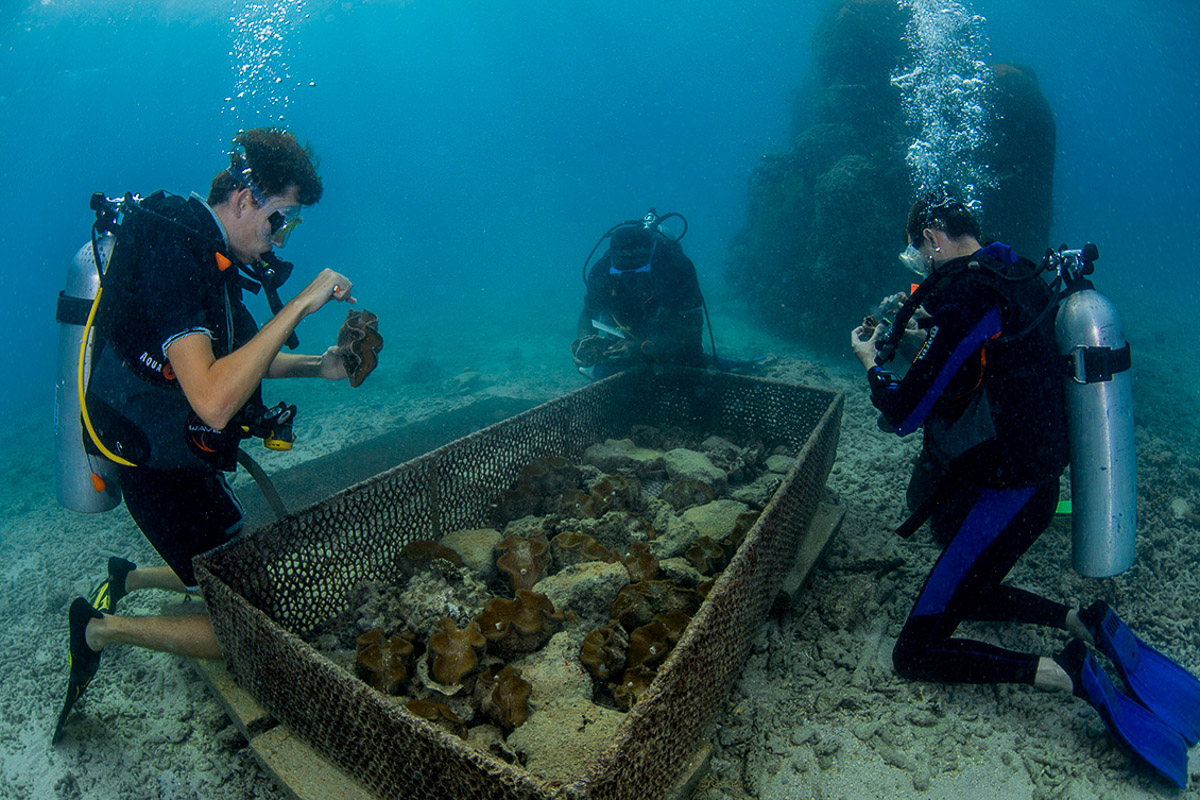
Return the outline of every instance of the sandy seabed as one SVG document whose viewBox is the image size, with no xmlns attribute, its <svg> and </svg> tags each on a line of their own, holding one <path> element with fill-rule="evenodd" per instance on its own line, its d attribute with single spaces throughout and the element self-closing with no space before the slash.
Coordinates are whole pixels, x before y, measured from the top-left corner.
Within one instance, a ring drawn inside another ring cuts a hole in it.
<svg viewBox="0 0 1200 800">
<path fill-rule="evenodd" d="M 829 491 L 847 510 L 842 530 L 796 603 L 766 620 L 740 676 L 706 732 L 715 752 L 695 800 L 758 798 L 1088 798 L 1199 797 L 1200 759 L 1192 764 L 1189 788 L 1181 792 L 1156 779 L 1113 743 L 1093 710 L 1078 699 L 1021 686 L 952 686 L 901 681 L 891 669 L 890 648 L 938 552 L 924 530 L 905 542 L 890 532 L 903 519 L 903 492 L 920 437 L 897 438 L 878 431 L 860 370 L 851 357 L 823 361 L 757 330 L 726 304 L 715 321 L 722 351 L 734 355 L 772 353 L 763 376 L 837 389 L 847 396 L 838 457 L 828 482 Z M 120 555 L 146 565 L 158 561 L 123 509 L 91 517 L 67 511 L 55 504 L 52 430 L 42 423 L 14 431 L 0 499 L 3 631 L 0 637 L 0 798 L 285 798 L 189 663 L 177 657 L 120 647 L 105 652 L 100 670 L 54 748 L 49 740 L 66 687 L 66 613 L 70 602 L 100 581 L 108 555 Z M 1125 319 L 1135 354 L 1139 483 L 1138 563 L 1122 576 L 1103 580 L 1082 579 L 1069 568 L 1070 524 L 1057 520 L 1011 575 L 1011 582 L 1073 604 L 1106 598 L 1141 636 L 1194 670 L 1200 670 L 1200 526 L 1178 515 L 1183 503 L 1200 511 L 1200 393 L 1174 335 L 1185 324 L 1161 313 Z M 570 330 L 545 329 L 491 341 L 445 334 L 424 341 L 416 330 L 390 338 L 379 369 L 358 391 L 331 385 L 268 387 L 268 404 L 284 395 L 301 405 L 296 451 L 260 460 L 274 471 L 490 396 L 542 401 L 583 385 L 565 357 Z M 1065 643 L 1060 632 L 977 624 L 966 632 L 1010 647 L 1050 654 Z M 139 592 L 122 601 L 122 614 L 174 612 L 189 605 L 153 592 Z M 243 493 L 254 489 L 241 472 L 234 484 Z"/>
</svg>

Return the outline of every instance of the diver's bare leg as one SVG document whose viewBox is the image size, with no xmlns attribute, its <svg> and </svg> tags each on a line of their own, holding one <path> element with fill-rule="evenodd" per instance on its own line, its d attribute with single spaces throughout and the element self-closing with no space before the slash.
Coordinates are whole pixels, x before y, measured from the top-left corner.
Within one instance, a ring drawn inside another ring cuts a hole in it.
<svg viewBox="0 0 1200 800">
<path fill-rule="evenodd" d="M 111 644 L 126 644 L 190 658 L 218 659 L 222 658 L 210 618 L 205 615 L 122 617 L 106 615 L 102 618 L 90 620 L 86 632 L 87 645 L 92 649 L 98 651 Z"/>
<path fill-rule="evenodd" d="M 181 593 L 189 593 L 189 590 L 170 567 L 164 566 L 137 568 L 129 572 L 126 577 L 125 584 L 126 591 L 129 592 L 140 589 L 158 589 Z"/>
</svg>

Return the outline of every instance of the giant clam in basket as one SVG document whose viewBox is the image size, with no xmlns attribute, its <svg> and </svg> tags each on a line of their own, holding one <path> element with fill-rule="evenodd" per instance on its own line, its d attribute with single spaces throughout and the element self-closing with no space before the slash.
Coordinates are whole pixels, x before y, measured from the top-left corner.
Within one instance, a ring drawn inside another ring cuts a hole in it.
<svg viewBox="0 0 1200 800">
<path fill-rule="evenodd" d="M 197 559 L 197 572 L 229 670 L 241 686 L 293 732 L 381 797 L 440 799 L 659 798 L 694 751 L 699 734 L 728 691 L 794 557 L 799 540 L 817 508 L 837 447 L 843 399 L 837 392 L 775 381 L 682 368 L 625 372 L 519 414 L 350 487 L 309 508 L 247 534 Z M 439 537 L 454 530 L 487 526 L 490 504 L 530 461 L 550 454 L 578 460 L 587 447 L 608 438 L 625 438 L 634 424 L 702 429 L 742 442 L 757 440 L 786 445 L 799 456 L 650 686 L 628 714 L 607 746 L 573 781 L 551 782 L 481 751 L 410 713 L 326 658 L 300 638 L 339 612 L 358 582 L 392 578 L 401 548 L 409 542 Z"/>
</svg>

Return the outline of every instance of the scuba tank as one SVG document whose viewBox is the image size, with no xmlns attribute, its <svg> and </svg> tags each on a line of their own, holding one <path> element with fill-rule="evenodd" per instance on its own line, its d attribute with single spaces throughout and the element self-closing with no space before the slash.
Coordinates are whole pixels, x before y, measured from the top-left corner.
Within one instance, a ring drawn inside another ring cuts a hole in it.
<svg viewBox="0 0 1200 800">
<path fill-rule="evenodd" d="M 118 465 L 103 457 L 90 455 L 85 449 L 81 413 L 81 400 L 91 368 L 90 318 L 102 274 L 108 263 L 116 237 L 112 231 L 102 226 L 99 209 L 97 228 L 93 230 L 93 240 L 79 249 L 69 268 L 64 290 L 59 294 L 56 317 L 59 327 L 59 343 L 55 391 L 56 491 L 58 502 L 70 510 L 86 513 L 104 512 L 114 508 L 122 501 L 117 477 Z"/>
<path fill-rule="evenodd" d="M 1130 353 L 1115 306 L 1086 279 L 1099 255 L 1094 243 L 1080 249 L 1047 253 L 1047 267 L 1056 270 L 1067 286 L 1056 317 L 1057 348 L 1067 364 L 1066 395 L 1071 471 L 1073 568 L 1086 577 L 1107 577 L 1126 571 L 1134 562 L 1136 535 L 1136 467 Z"/>
</svg>

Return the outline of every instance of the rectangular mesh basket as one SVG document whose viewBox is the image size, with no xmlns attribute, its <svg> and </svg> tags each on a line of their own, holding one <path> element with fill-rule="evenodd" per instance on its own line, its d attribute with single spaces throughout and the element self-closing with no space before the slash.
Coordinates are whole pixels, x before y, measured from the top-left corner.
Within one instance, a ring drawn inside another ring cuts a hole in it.
<svg viewBox="0 0 1200 800">
<path fill-rule="evenodd" d="M 237 682 L 287 727 L 380 796 L 436 800 L 532 798 L 660 798 L 694 750 L 698 734 L 728 691 L 792 561 L 800 538 L 817 507 L 836 452 L 843 401 L 840 393 L 775 381 L 682 368 L 625 372 L 581 389 L 455 441 L 344 490 L 311 507 L 251 532 L 197 559 L 197 571 L 224 657 Z M 646 692 L 627 715 L 610 744 L 572 782 L 550 782 L 480 751 L 395 705 L 311 647 L 301 638 L 344 609 L 352 588 L 361 581 L 393 579 L 400 549 L 407 543 L 488 524 L 489 504 L 531 460 L 551 454 L 578 461 L 587 447 L 607 438 L 626 438 L 635 423 L 718 433 L 744 445 L 755 440 L 785 445 L 799 457 Z"/>
</svg>

